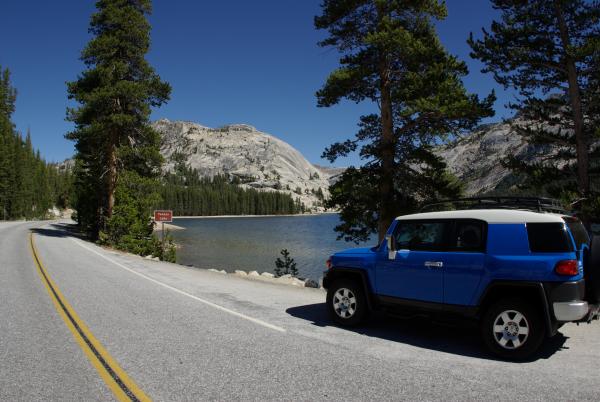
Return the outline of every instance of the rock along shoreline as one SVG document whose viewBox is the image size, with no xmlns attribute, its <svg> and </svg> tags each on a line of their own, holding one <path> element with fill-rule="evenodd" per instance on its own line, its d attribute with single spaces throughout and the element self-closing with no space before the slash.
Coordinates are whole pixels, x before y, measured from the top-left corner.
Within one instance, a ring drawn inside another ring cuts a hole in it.
<svg viewBox="0 0 600 402">
<path fill-rule="evenodd" d="M 276 277 L 274 274 L 267 272 L 258 273 L 257 271 L 251 271 L 247 272 L 242 270 L 236 270 L 232 273 L 229 273 L 224 270 L 219 270 L 212 268 L 207 271 L 228 275 L 233 275 L 244 278 L 274 283 L 294 286 L 298 287 L 317 288 L 322 288 L 321 284 L 311 278 L 305 279 L 296 278 L 289 274 L 284 275 L 280 277 Z"/>
<path fill-rule="evenodd" d="M 269 272 L 264 272 L 260 273 L 256 271 L 251 271 L 247 272 L 242 270 L 235 270 L 232 274 L 224 270 L 220 270 L 213 268 L 201 268 L 189 265 L 185 265 L 174 263 L 177 265 L 190 268 L 198 269 L 211 272 L 218 274 L 235 276 L 240 278 L 265 282 L 286 285 L 297 287 L 320 289 L 322 288 L 322 283 L 310 278 L 305 279 L 294 277 L 288 274 L 278 277 Z M 162 262 L 156 257 L 150 256 L 140 257 L 150 261 Z M 132 255 L 134 254 L 126 253 Z"/>
</svg>

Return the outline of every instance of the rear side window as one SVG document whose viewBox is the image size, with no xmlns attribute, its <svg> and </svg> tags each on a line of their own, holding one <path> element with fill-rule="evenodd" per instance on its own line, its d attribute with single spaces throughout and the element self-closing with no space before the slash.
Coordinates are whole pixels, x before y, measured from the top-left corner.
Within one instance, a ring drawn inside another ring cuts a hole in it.
<svg viewBox="0 0 600 402">
<path fill-rule="evenodd" d="M 530 249 L 531 252 L 550 253 L 569 252 L 573 251 L 573 245 L 564 224 L 557 222 L 550 223 L 526 223 Z"/>
<path fill-rule="evenodd" d="M 486 226 L 485 222 L 474 220 L 456 220 L 455 229 L 451 238 L 451 249 L 455 251 L 485 252 L 486 240 Z"/>
<path fill-rule="evenodd" d="M 590 244 L 590 239 L 588 233 L 584 226 L 579 219 L 572 217 L 563 217 L 575 241 L 577 250 L 580 250 L 583 244 Z"/>
<path fill-rule="evenodd" d="M 396 249 L 402 249 L 428 251 L 440 251 L 446 249 L 445 239 L 448 226 L 448 222 L 422 221 L 405 221 L 398 224 L 395 235 L 396 245 Z"/>
</svg>

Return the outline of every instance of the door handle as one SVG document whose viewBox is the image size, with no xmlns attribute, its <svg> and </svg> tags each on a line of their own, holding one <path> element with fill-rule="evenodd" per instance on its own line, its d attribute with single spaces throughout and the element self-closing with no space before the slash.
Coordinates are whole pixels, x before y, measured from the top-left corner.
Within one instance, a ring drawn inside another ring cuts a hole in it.
<svg viewBox="0 0 600 402">
<path fill-rule="evenodd" d="M 424 266 L 431 268 L 442 268 L 443 266 L 443 262 L 439 261 L 426 261 L 424 264 Z"/>
</svg>

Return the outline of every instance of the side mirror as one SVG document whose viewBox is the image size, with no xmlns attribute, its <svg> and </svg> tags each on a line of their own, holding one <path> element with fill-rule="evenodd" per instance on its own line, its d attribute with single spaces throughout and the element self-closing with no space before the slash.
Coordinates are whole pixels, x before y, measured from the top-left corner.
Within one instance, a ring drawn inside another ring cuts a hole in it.
<svg viewBox="0 0 600 402">
<path fill-rule="evenodd" d="M 391 235 L 386 235 L 387 248 L 388 252 L 388 259 L 390 260 L 394 260 L 396 259 L 395 240 L 393 236 Z"/>
</svg>

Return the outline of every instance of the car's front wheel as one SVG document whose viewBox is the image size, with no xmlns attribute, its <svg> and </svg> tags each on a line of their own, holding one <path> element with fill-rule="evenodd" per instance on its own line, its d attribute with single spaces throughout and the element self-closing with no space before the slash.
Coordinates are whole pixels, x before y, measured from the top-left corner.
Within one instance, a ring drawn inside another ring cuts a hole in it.
<svg viewBox="0 0 600 402">
<path fill-rule="evenodd" d="M 528 303 L 519 299 L 506 299 L 497 302 L 488 308 L 483 317 L 481 324 L 481 329 L 484 342 L 490 351 L 501 358 L 511 360 L 523 360 L 528 358 L 539 349 L 545 337 L 545 327 L 540 313 Z"/>
<path fill-rule="evenodd" d="M 343 326 L 356 326 L 363 322 L 367 316 L 368 308 L 366 304 L 366 298 L 362 286 L 354 280 L 348 279 L 338 279 L 329 287 L 327 295 L 327 308 L 329 315 L 333 321 Z"/>
</svg>

